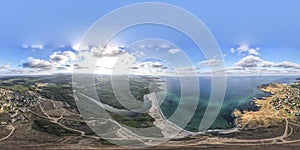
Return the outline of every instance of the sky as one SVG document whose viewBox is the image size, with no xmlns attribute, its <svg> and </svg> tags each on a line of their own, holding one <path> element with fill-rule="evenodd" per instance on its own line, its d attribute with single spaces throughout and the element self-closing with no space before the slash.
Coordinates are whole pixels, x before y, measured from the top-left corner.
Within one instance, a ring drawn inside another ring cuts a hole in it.
<svg viewBox="0 0 300 150">
<path fill-rule="evenodd" d="M 299 1 L 295 0 L 243 0 L 228 0 L 224 1 L 212 0 L 207 1 L 201 0 L 185 1 L 177 0 L 155 1 L 175 5 L 188 11 L 200 19 L 210 30 L 217 42 L 221 50 L 225 68 L 221 69 L 217 66 L 222 65 L 222 61 L 216 58 L 205 58 L 201 52 L 189 38 L 170 28 L 156 25 L 141 25 L 124 30 L 115 37 L 109 45 L 94 46 L 88 45 L 85 50 L 78 47 L 80 41 L 91 26 L 103 16 L 121 7 L 135 3 L 150 2 L 138 0 L 106 1 L 92 0 L 87 1 L 81 0 L 28 0 L 24 1 L 16 0 L 2 0 L 0 7 L 0 75 L 31 74 L 69 73 L 76 69 L 83 69 L 88 66 L 81 66 L 77 58 L 85 56 L 92 57 L 97 55 L 100 60 L 95 64 L 97 73 L 111 73 L 117 58 L 121 56 L 129 56 L 136 60 L 131 68 L 132 72 L 138 74 L 172 74 L 175 70 L 189 74 L 189 71 L 195 71 L 201 75 L 209 74 L 213 72 L 225 71 L 228 75 L 276 75 L 280 74 L 285 75 L 300 74 L 300 45 L 299 38 L 300 32 Z M 170 60 L 152 59 L 144 60 L 145 54 L 150 56 L 171 55 Z M 165 39 L 165 41 L 149 40 L 142 40 L 149 38 Z M 188 56 L 189 61 L 174 61 Z M 149 41 L 158 44 L 151 47 Z M 123 21 L 128 18 L 121 18 L 117 21 Z M 144 12 L 140 12 L 141 17 Z"/>
</svg>

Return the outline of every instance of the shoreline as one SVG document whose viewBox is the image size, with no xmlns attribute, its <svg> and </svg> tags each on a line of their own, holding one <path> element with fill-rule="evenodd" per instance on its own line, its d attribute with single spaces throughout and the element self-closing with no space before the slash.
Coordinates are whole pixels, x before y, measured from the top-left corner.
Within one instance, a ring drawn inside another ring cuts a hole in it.
<svg viewBox="0 0 300 150">
<path fill-rule="evenodd" d="M 226 129 L 209 129 L 205 132 L 194 132 L 188 131 L 179 127 L 174 123 L 168 120 L 163 114 L 157 103 L 155 92 L 145 95 L 151 103 L 152 105 L 148 113 L 149 115 L 155 119 L 154 124 L 159 127 L 159 128 L 163 130 L 163 129 L 165 130 L 165 128 L 161 128 L 161 125 L 165 125 L 167 124 L 172 126 L 172 128 L 176 128 L 177 132 L 179 133 L 176 133 L 182 136 L 176 137 L 178 138 L 184 138 L 190 136 L 198 135 L 208 133 L 209 133 L 228 134 L 236 132 L 239 132 L 239 128 L 235 127 Z M 181 134 L 183 133 L 185 133 L 186 134 Z M 162 123 L 165 122 L 167 123 Z"/>
<path fill-rule="evenodd" d="M 245 125 L 240 125 L 242 124 L 240 119 L 247 115 L 251 116 L 248 118 L 254 118 L 255 115 L 259 114 L 259 117 L 262 121 L 264 117 L 271 120 L 269 125 L 268 123 L 261 125 L 264 126 L 272 126 L 272 124 L 280 124 L 281 120 L 277 118 L 273 119 L 269 117 L 266 114 L 270 114 L 274 115 L 276 111 L 272 109 L 272 105 L 266 103 L 270 103 L 278 91 L 282 89 L 284 87 L 294 85 L 291 83 L 292 84 L 282 83 L 271 83 L 267 84 L 263 84 L 257 87 L 259 90 L 265 93 L 269 93 L 269 95 L 268 96 L 264 96 L 258 99 L 259 98 L 254 97 L 252 98 L 254 103 L 254 105 L 258 107 L 258 111 L 249 111 L 243 110 L 243 112 L 237 109 L 232 111 L 232 115 L 234 116 L 234 125 L 232 128 L 224 129 L 209 129 L 205 132 L 194 132 L 188 131 L 179 127 L 175 124 L 171 122 L 167 119 L 165 117 L 160 109 L 157 110 L 160 117 L 158 118 L 152 117 L 156 120 L 163 120 L 174 127 L 183 132 L 185 132 L 191 136 L 196 135 L 208 133 L 228 134 L 232 133 L 239 132 L 243 129 L 245 129 Z M 158 107 L 157 104 L 155 97 L 155 93 L 151 93 L 147 95 L 149 100 L 153 103 L 153 101 L 156 101 L 155 103 L 155 107 Z M 269 89 L 265 89 L 263 88 L 267 86 L 271 86 L 272 85 L 276 85 L 279 87 L 274 87 Z M 262 111 L 266 111 L 266 113 L 265 115 Z M 154 116 L 152 115 L 149 113 L 150 116 Z M 281 95 L 286 95 L 285 93 Z M 249 129 L 253 128 L 251 127 L 251 125 Z M 295 83 L 297 82 L 292 82 Z M 246 119 L 241 119 L 244 120 Z M 265 121 L 266 122 L 269 120 Z M 255 124 L 257 123 L 252 123 Z"/>
<path fill-rule="evenodd" d="M 236 127 L 242 130 L 245 129 L 257 129 L 263 127 L 275 127 L 279 126 L 283 123 L 285 119 L 294 119 L 295 117 L 293 113 L 295 113 L 290 106 L 293 103 L 289 101 L 300 95 L 290 95 L 291 93 L 295 93 L 299 92 L 299 89 L 291 87 L 297 82 L 292 83 L 294 84 L 279 83 L 275 83 L 263 84 L 257 87 L 263 92 L 270 93 L 272 94 L 269 96 L 265 96 L 259 99 L 255 98 L 253 101 L 259 109 L 258 111 L 245 111 L 241 112 L 240 110 L 235 110 L 232 114 L 236 117 L 235 122 Z"/>
<path fill-rule="evenodd" d="M 162 130 L 162 135 L 163 133 L 164 137 L 168 138 L 172 137 L 174 139 L 179 139 L 187 137 L 192 135 L 194 134 L 190 132 L 183 129 L 182 129 L 172 122 L 171 122 L 167 119 L 166 119 L 158 105 L 156 97 L 155 92 L 153 92 L 144 96 L 147 98 L 150 102 L 151 100 L 151 107 L 148 113 L 149 115 L 155 119 L 156 120 L 152 123 L 156 126 Z"/>
</svg>

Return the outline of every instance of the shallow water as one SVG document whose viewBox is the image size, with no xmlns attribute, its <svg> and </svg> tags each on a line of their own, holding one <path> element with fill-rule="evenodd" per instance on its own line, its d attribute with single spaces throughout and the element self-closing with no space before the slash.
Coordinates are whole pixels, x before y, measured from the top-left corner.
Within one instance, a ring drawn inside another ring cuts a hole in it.
<svg viewBox="0 0 300 150">
<path fill-rule="evenodd" d="M 274 82 L 291 84 L 291 83 L 295 82 L 297 77 L 293 76 L 234 76 L 230 77 L 227 77 L 227 82 L 225 96 L 222 107 L 217 117 L 214 122 L 210 127 L 210 129 L 228 129 L 234 127 L 234 118 L 231 113 L 236 109 L 245 110 L 251 110 L 256 111 L 258 109 L 252 101 L 254 97 L 259 98 L 270 95 L 270 93 L 265 93 L 259 90 L 257 87 L 263 84 L 266 84 Z M 199 77 L 200 93 L 199 97 L 192 95 L 197 95 L 192 93 L 183 100 L 181 101 L 184 109 L 180 113 L 184 115 L 193 113 L 192 118 L 188 124 L 184 126 L 184 129 L 189 130 L 187 131 L 197 132 L 199 126 L 204 114 L 208 104 L 211 92 L 211 79 L 208 77 Z M 182 120 L 177 118 L 177 119 L 170 120 L 170 118 L 173 114 L 178 106 L 181 96 L 181 91 L 180 82 L 179 78 L 173 77 L 162 77 L 160 78 L 166 82 L 162 83 L 167 87 L 165 89 L 167 94 L 165 99 L 160 99 L 161 103 L 160 107 L 162 111 L 166 118 L 170 121 L 181 126 L 182 124 Z M 194 103 L 191 102 L 195 100 L 198 101 L 197 109 L 196 109 L 195 113 L 191 112 L 193 107 Z M 211 111 L 206 113 L 212 113 Z"/>
</svg>

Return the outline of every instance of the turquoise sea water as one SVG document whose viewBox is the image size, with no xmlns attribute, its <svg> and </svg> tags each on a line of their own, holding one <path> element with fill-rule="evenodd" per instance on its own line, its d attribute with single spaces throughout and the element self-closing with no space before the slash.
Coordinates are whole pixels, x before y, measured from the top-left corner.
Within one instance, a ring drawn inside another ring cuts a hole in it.
<svg viewBox="0 0 300 150">
<path fill-rule="evenodd" d="M 251 110 L 256 111 L 258 109 L 252 101 L 254 97 L 259 98 L 270 95 L 270 93 L 265 93 L 259 90 L 257 87 L 263 84 L 273 83 L 273 82 L 290 84 L 296 81 L 297 77 L 293 76 L 232 76 L 227 78 L 227 83 L 225 96 L 221 110 L 218 115 L 218 116 L 214 122 L 210 127 L 210 129 L 228 129 L 234 127 L 234 118 L 231 113 L 236 109 L 245 110 Z M 193 117 L 190 121 L 185 127 L 186 130 L 194 132 L 198 132 L 198 128 L 207 106 L 210 97 L 211 91 L 211 79 L 208 77 L 199 77 L 200 91 L 200 97 L 194 97 L 191 93 L 191 101 L 195 100 L 199 101 L 198 105 Z M 178 106 L 180 99 L 180 95 L 181 91 L 180 82 L 179 78 L 173 77 L 164 77 L 160 78 L 165 82 L 167 92 L 166 97 L 162 102 L 160 107 L 165 117 L 168 118 L 172 115 Z M 189 114 L 190 108 L 192 104 L 186 101 L 183 105 L 185 109 L 180 113 Z M 168 120 L 176 124 L 180 124 L 180 119 L 176 120 Z"/>
</svg>

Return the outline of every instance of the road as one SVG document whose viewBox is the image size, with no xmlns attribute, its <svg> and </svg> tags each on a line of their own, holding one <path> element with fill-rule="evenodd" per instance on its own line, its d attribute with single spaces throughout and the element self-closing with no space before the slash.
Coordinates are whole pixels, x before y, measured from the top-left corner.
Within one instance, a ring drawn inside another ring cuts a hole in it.
<svg viewBox="0 0 300 150">
<path fill-rule="evenodd" d="M 15 127 L 14 126 L 10 124 L 10 125 L 7 126 L 8 130 L 10 128 L 11 129 L 10 133 L 6 136 L 0 139 L 0 142 L 5 140 L 9 138 L 14 132 L 15 131 Z"/>
</svg>

